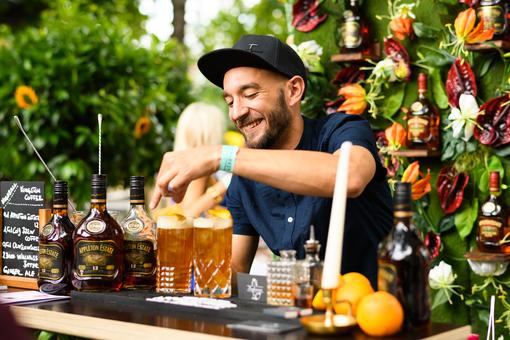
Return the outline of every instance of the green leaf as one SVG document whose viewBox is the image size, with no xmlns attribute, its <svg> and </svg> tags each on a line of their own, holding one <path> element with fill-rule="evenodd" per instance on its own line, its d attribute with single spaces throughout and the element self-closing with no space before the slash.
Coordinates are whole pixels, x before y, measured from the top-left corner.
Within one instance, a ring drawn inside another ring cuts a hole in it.
<svg viewBox="0 0 510 340">
<path fill-rule="evenodd" d="M 422 38 L 437 38 L 440 32 L 440 29 L 427 25 L 421 22 L 414 22 L 412 25 L 414 33 L 419 37 Z"/>
<path fill-rule="evenodd" d="M 456 5 L 458 2 L 458 0 L 438 0 L 439 3 L 443 3 L 449 5 Z"/>
<path fill-rule="evenodd" d="M 434 68 L 430 73 L 430 77 L 432 82 L 432 94 L 435 102 L 440 109 L 445 109 L 449 107 L 448 98 L 445 90 L 444 85 L 441 79 L 440 73 L 438 69 Z"/>
<path fill-rule="evenodd" d="M 454 219 L 454 215 L 446 215 L 440 220 L 439 225 L 439 233 L 443 233 L 448 231 L 454 228 L 455 226 Z"/>
<path fill-rule="evenodd" d="M 506 157 L 510 155 L 510 144 L 499 148 L 494 148 L 493 150 L 495 154 L 501 157 Z"/>
<path fill-rule="evenodd" d="M 434 309 L 439 306 L 447 302 L 449 299 L 451 295 L 452 294 L 448 291 L 444 289 L 439 289 L 435 295 L 431 309 Z"/>
<path fill-rule="evenodd" d="M 393 116 L 401 108 L 405 93 L 405 82 L 391 88 L 387 91 L 385 91 L 385 97 L 382 106 L 382 110 L 383 116 L 389 118 Z"/>
<path fill-rule="evenodd" d="M 46 331 L 42 331 L 38 334 L 37 339 L 38 340 L 50 340 L 56 337 L 56 333 L 54 333 Z"/>
<path fill-rule="evenodd" d="M 484 54 L 483 58 L 478 58 L 476 63 L 474 63 L 474 70 L 473 70 L 477 76 L 478 77 L 483 77 L 489 70 L 491 65 L 495 60 L 494 56 L 489 57 L 485 55 Z"/>
<path fill-rule="evenodd" d="M 462 240 L 464 240 L 471 232 L 476 220 L 478 212 L 478 200 L 474 199 L 473 203 L 469 204 L 465 201 L 463 205 L 463 209 L 459 211 L 455 214 L 454 220 L 455 226 Z"/>
<path fill-rule="evenodd" d="M 427 66 L 440 67 L 451 65 L 454 60 L 454 58 L 446 52 L 438 49 L 426 46 L 422 46 L 419 52 L 421 56 L 422 56 L 418 62 L 419 63 Z"/>
</svg>

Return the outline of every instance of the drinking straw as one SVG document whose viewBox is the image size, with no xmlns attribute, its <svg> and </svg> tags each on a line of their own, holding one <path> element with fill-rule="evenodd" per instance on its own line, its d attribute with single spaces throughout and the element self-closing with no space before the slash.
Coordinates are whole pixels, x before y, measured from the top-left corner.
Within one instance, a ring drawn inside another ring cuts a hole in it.
<svg viewBox="0 0 510 340">
<path fill-rule="evenodd" d="M 102 125 L 102 114 L 98 114 L 98 124 L 99 130 L 98 128 L 99 139 L 98 158 L 99 162 L 98 163 L 98 174 L 101 174 L 101 149 L 102 135 L 101 131 Z"/>
<path fill-rule="evenodd" d="M 54 181 L 58 181 L 57 180 L 43 159 L 36 148 L 27 134 L 24 129 L 17 115 L 15 115 L 14 118 L 16 122 L 17 125 L 21 131 L 31 147 L 34 151 L 37 156 L 44 166 L 47 171 L 50 175 L 53 180 Z M 74 212 L 76 212 L 76 209 L 70 200 L 68 198 L 68 203 L 71 207 Z"/>
<path fill-rule="evenodd" d="M 495 296 L 493 295 L 491 295 L 490 308 L 490 314 L 489 318 L 487 336 L 487 340 L 489 340 L 489 338 L 492 332 L 492 340 L 495 340 Z"/>
</svg>

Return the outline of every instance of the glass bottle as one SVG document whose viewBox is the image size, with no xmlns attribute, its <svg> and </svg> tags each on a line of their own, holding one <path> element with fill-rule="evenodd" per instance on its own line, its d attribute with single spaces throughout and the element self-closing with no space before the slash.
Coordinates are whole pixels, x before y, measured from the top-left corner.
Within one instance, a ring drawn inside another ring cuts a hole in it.
<svg viewBox="0 0 510 340">
<path fill-rule="evenodd" d="M 305 257 L 304 261 L 307 262 L 310 269 L 310 281 L 314 288 L 314 295 L 321 287 L 321 282 L 323 266 L 323 263 L 320 259 L 319 255 L 321 246 L 319 241 L 315 239 L 315 235 L 314 226 L 312 225 L 310 229 L 310 238 L 306 241 L 304 246 L 305 250 Z"/>
<path fill-rule="evenodd" d="M 156 225 L 145 209 L 144 180 L 144 176 L 131 176 L 130 181 L 130 209 L 127 216 L 121 223 L 124 234 L 124 282 L 123 287 L 127 289 L 151 289 L 155 287 L 156 281 Z"/>
<path fill-rule="evenodd" d="M 54 190 L 52 214 L 50 220 L 42 228 L 39 237 L 39 269 L 38 284 L 40 291 L 52 294 L 64 294 L 69 293 L 72 288 L 71 282 L 72 256 L 72 251 L 73 247 L 72 236 L 75 227 L 68 217 L 68 186 L 66 181 L 56 181 L 54 184 Z"/>
<path fill-rule="evenodd" d="M 509 17 L 509 8 L 510 6 L 507 0 L 481 0 L 476 9 L 477 17 L 479 21 L 483 20 L 484 26 L 484 31 L 494 28 L 493 40 L 496 40 L 508 38 L 509 29 L 508 25 Z"/>
<path fill-rule="evenodd" d="M 82 220 L 73 234 L 74 258 L 72 273 L 72 284 L 77 290 L 94 291 L 120 291 L 122 284 L 124 267 L 123 258 L 123 234 L 122 229 L 116 221 L 109 215 L 106 205 L 106 175 L 100 174 L 93 174 L 92 181 L 91 207 L 89 212 Z"/>
<path fill-rule="evenodd" d="M 292 292 L 292 288 L 294 281 L 294 266 L 296 262 L 296 250 L 280 250 L 280 258 L 275 257 L 268 263 L 267 292 L 267 302 L 269 305 L 292 306 L 294 305 L 294 300 Z"/>
<path fill-rule="evenodd" d="M 368 28 L 362 19 L 360 5 L 360 0 L 348 0 L 343 13 L 343 17 L 340 29 L 340 45 L 342 53 L 349 53 L 362 51 L 367 48 L 368 34 Z"/>
<path fill-rule="evenodd" d="M 489 198 L 481 205 L 478 216 L 477 223 L 477 233 L 476 240 L 479 250 L 489 252 L 500 252 L 500 242 L 504 237 L 504 231 L 506 227 L 506 209 L 504 209 L 499 197 L 501 192 L 500 185 L 500 175 L 498 171 L 491 171 L 489 177 Z"/>
<path fill-rule="evenodd" d="M 418 98 L 411 106 L 407 118 L 407 136 L 409 148 L 428 148 L 437 150 L 439 146 L 439 114 L 432 106 L 426 97 L 427 93 L 427 75 L 424 73 L 420 73 L 418 77 Z"/>
<path fill-rule="evenodd" d="M 412 220 L 413 215 L 410 183 L 397 182 L 394 197 L 394 225 L 388 236 L 379 244 L 378 257 L 379 268 L 378 275 L 378 282 L 379 290 L 387 291 L 397 297 L 404 310 L 404 327 L 409 328 L 419 327 L 428 324 L 431 312 L 429 300 L 428 279 L 430 260 L 429 252 L 418 235 Z"/>
</svg>

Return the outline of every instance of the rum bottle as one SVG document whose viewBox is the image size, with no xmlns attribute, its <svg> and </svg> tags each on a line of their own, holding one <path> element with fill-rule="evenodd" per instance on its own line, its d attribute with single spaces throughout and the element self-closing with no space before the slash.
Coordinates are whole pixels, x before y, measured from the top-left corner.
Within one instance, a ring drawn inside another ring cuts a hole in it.
<svg viewBox="0 0 510 340">
<path fill-rule="evenodd" d="M 55 181 L 54 186 L 53 205 L 51 218 L 41 229 L 39 237 L 39 267 L 38 286 L 40 291 L 51 294 L 64 294 L 69 293 L 72 288 L 71 281 L 72 258 L 73 254 L 72 251 L 73 244 L 72 239 L 72 235 L 75 228 L 69 218 L 67 213 L 68 205 L 68 189 L 67 182 L 63 181 Z"/>
<path fill-rule="evenodd" d="M 481 205 L 477 221 L 477 233 L 476 240 L 479 250 L 487 252 L 500 252 L 500 244 L 504 237 L 504 233 L 506 226 L 506 211 L 503 207 L 499 198 L 501 192 L 500 185 L 500 175 L 498 171 L 491 171 L 489 177 L 489 198 Z"/>
<path fill-rule="evenodd" d="M 145 209 L 144 186 L 144 176 L 131 176 L 130 181 L 130 209 L 127 216 L 121 224 L 124 234 L 124 283 L 123 287 L 127 289 L 151 289 L 155 287 L 156 283 L 156 225 Z"/>
<path fill-rule="evenodd" d="M 368 28 L 365 24 L 361 16 L 360 1 L 358 0 L 348 0 L 343 13 L 343 18 L 340 29 L 340 45 L 342 53 L 349 53 L 362 51 L 367 48 L 368 36 Z"/>
<path fill-rule="evenodd" d="M 427 148 L 433 150 L 438 150 L 440 143 L 440 122 L 439 113 L 435 107 L 431 105 L 431 104 L 427 98 L 427 75 L 424 73 L 420 73 L 418 77 L 418 98 L 411 106 L 407 118 L 407 136 L 409 148 Z"/>
<path fill-rule="evenodd" d="M 73 234 L 74 256 L 72 275 L 72 284 L 77 290 L 96 291 L 118 291 L 122 288 L 123 272 L 123 234 L 122 229 L 112 216 L 108 213 L 106 205 L 106 175 L 100 174 L 93 174 L 92 181 L 91 207 L 89 212 L 82 220 Z"/>
<path fill-rule="evenodd" d="M 394 197 L 394 225 L 388 236 L 379 244 L 378 257 L 379 268 L 378 273 L 378 282 L 379 290 L 387 291 L 397 297 L 404 310 L 404 328 L 413 328 L 428 325 L 431 313 L 429 300 L 428 279 L 430 260 L 429 252 L 418 235 L 412 220 L 413 215 L 410 183 L 397 182 Z"/>
<path fill-rule="evenodd" d="M 494 30 L 493 40 L 496 40 L 508 38 L 509 24 L 509 8 L 510 6 L 507 0 L 481 0 L 476 10 L 477 17 L 479 21 L 483 21 L 484 25 L 483 26 L 484 31 L 491 29 L 495 29 Z"/>
</svg>

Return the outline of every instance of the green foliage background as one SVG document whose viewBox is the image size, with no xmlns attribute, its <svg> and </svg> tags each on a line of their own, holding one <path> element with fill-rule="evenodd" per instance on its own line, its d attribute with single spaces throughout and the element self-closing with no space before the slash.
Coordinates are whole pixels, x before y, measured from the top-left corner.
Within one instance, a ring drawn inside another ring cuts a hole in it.
<svg viewBox="0 0 510 340">
<path fill-rule="evenodd" d="M 186 49 L 173 40 L 161 45 L 153 36 L 153 46 L 147 49 L 140 47 L 137 41 L 141 32 L 142 16 L 124 13 L 122 1 L 102 7 L 90 2 L 59 0 L 51 4 L 49 10 L 44 11 L 37 26 L 20 28 L 14 32 L 7 26 L 0 27 L 0 119 L 3 123 L 0 127 L 0 153 L 4 161 L 0 165 L 0 178 L 6 179 L 50 180 L 44 169 L 24 140 L 13 119 L 14 114 L 19 116 L 27 132 L 57 178 L 70 181 L 70 195 L 82 206 L 89 198 L 91 174 L 97 172 L 98 152 L 97 113 L 103 114 L 102 171 L 108 175 L 109 185 L 127 185 L 130 175 L 146 175 L 150 183 L 154 172 L 158 169 L 162 154 L 172 148 L 173 130 L 179 113 L 190 101 L 191 84 L 187 76 L 189 55 Z M 28 109 L 19 109 L 14 98 L 15 89 L 21 85 L 32 86 L 39 98 L 39 103 Z M 144 115 L 150 118 L 152 124 L 149 133 L 135 139 L 134 132 L 136 121 Z"/>
</svg>

